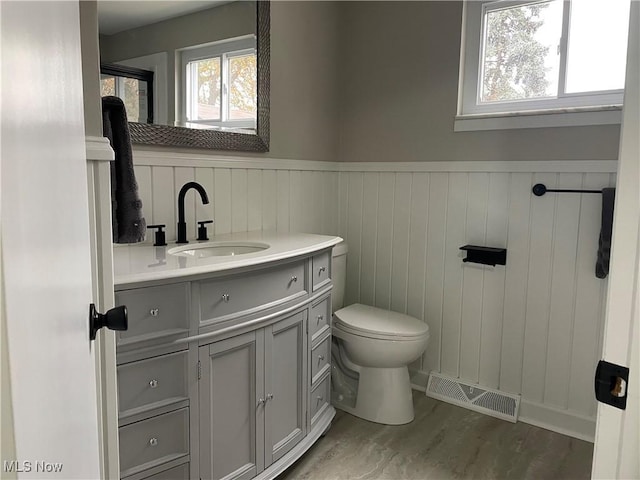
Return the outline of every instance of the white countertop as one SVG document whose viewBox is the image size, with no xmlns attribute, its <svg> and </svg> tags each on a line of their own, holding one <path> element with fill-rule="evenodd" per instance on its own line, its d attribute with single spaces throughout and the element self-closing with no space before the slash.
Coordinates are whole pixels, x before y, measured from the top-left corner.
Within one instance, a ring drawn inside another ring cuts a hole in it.
<svg viewBox="0 0 640 480">
<path fill-rule="evenodd" d="M 254 231 L 213 236 L 206 242 L 190 241 L 189 245 L 198 245 L 202 243 L 225 241 L 258 242 L 269 244 L 269 248 L 258 252 L 232 256 L 214 256 L 203 258 L 186 257 L 169 254 L 168 251 L 176 246 L 175 242 L 163 247 L 155 247 L 150 244 L 113 245 L 115 285 L 122 286 L 142 282 L 170 279 L 253 266 L 303 255 L 331 247 L 342 241 L 341 237 L 299 233 L 283 233 Z"/>
</svg>

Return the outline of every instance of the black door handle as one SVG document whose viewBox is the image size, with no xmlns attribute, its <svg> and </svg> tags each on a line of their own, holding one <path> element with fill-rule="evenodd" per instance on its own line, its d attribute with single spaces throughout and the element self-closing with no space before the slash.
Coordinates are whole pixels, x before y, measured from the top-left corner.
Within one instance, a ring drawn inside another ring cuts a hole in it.
<svg viewBox="0 0 640 480">
<path fill-rule="evenodd" d="M 128 330 L 128 316 L 126 306 L 118 306 L 109 310 L 104 314 L 98 313 L 93 302 L 90 306 L 89 318 L 90 340 L 95 340 L 97 331 L 102 327 L 106 327 L 111 330 L 124 331 Z"/>
</svg>

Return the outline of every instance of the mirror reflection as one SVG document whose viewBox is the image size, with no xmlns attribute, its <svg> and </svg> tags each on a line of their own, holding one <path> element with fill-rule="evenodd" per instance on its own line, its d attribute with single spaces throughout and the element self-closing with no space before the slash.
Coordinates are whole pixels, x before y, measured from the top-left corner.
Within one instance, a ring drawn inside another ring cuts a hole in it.
<svg viewBox="0 0 640 480">
<path fill-rule="evenodd" d="M 255 133 L 257 124 L 258 83 L 257 78 L 256 1 L 143 1 L 98 1 L 102 90 L 104 94 L 114 94 L 124 99 L 130 121 L 191 128 L 250 133 Z"/>
</svg>

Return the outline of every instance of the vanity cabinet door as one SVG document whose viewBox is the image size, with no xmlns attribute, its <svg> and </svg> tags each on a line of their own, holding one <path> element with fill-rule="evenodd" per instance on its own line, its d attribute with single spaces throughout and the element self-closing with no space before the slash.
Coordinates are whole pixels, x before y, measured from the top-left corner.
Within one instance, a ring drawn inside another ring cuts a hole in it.
<svg viewBox="0 0 640 480">
<path fill-rule="evenodd" d="M 258 330 L 206 346 L 200 347 L 199 357 L 201 369 L 200 392 L 200 477 L 204 479 L 251 479 L 264 469 L 264 402 L 258 401 L 265 398 L 263 389 L 264 331 Z"/>
<path fill-rule="evenodd" d="M 306 310 L 265 328 L 265 391 L 266 395 L 265 414 L 265 468 L 291 450 L 306 434 L 306 403 L 305 392 L 307 364 L 307 347 L 306 322 L 307 312 Z"/>
</svg>

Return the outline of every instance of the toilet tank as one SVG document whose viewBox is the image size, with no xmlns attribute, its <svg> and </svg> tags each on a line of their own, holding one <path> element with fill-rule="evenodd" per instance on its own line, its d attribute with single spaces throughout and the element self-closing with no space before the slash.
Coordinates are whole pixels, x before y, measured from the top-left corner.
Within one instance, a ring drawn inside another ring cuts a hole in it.
<svg viewBox="0 0 640 480">
<path fill-rule="evenodd" d="M 347 245 L 344 241 L 333 247 L 332 254 L 332 265 L 331 269 L 333 285 L 332 294 L 332 313 L 344 306 L 344 299 L 346 276 L 346 265 L 348 249 Z"/>
</svg>

